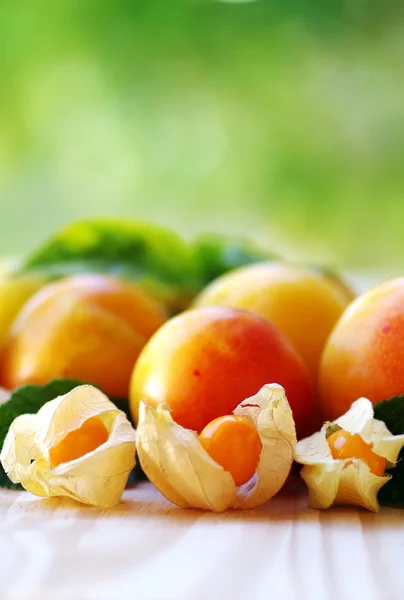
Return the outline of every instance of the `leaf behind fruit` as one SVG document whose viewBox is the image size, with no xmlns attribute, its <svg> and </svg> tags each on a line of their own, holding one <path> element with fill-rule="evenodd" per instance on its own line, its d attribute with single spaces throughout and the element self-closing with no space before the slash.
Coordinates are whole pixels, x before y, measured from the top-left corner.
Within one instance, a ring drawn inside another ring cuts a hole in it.
<svg viewBox="0 0 404 600">
<path fill-rule="evenodd" d="M 100 219 L 76 222 L 55 233 L 40 247 L 25 259 L 20 267 L 21 271 L 38 271 L 45 274 L 51 279 L 55 279 L 76 274 L 93 272 L 109 274 L 136 282 L 152 295 L 167 306 L 181 309 L 194 294 L 198 287 L 197 274 L 192 263 L 192 253 L 190 247 L 173 232 L 163 227 L 136 221 L 128 221 Z"/>
<path fill-rule="evenodd" d="M 253 241 L 238 237 L 226 236 L 219 234 L 202 234 L 194 241 L 194 260 L 199 270 L 200 290 L 216 278 L 230 270 L 253 263 L 264 261 L 275 260 L 278 258 L 273 252 L 267 251 L 257 245 Z"/>
<path fill-rule="evenodd" d="M 382 401 L 374 405 L 374 417 L 379 420 L 383 421 L 392 434 L 397 435 L 404 434 L 404 395 L 399 395 L 387 400 Z M 404 508 L 404 449 L 402 449 L 399 455 L 396 467 L 390 470 L 389 473 L 393 477 L 386 485 L 382 487 L 378 495 L 378 499 L 381 505 Z"/>
<path fill-rule="evenodd" d="M 144 222 L 100 219 L 75 222 L 55 233 L 39 248 L 23 260 L 17 270 L 24 272 L 39 272 L 51 280 L 83 273 L 103 273 L 134 281 L 165 306 L 172 315 L 187 308 L 196 294 L 215 278 L 235 268 L 260 261 L 277 259 L 273 253 L 261 248 L 251 240 L 219 234 L 201 234 L 193 243 L 189 243 L 167 228 Z"/>
</svg>

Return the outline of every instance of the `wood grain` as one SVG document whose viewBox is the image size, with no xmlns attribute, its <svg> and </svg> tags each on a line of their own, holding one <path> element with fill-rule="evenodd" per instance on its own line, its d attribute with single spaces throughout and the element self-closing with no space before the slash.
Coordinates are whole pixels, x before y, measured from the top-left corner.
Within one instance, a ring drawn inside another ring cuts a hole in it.
<svg viewBox="0 0 404 600">
<path fill-rule="evenodd" d="M 355 600 L 362 597 L 368 600 L 402 600 L 404 596 L 404 511 L 384 509 L 378 514 L 347 508 L 337 508 L 322 512 L 308 508 L 306 494 L 298 481 L 291 480 L 283 492 L 261 508 L 249 511 L 230 511 L 220 515 L 176 508 L 166 500 L 147 482 L 125 492 L 121 504 L 113 509 L 101 510 L 58 499 L 40 500 L 25 492 L 0 491 L 0 600 L 252 600 L 256 599 L 275 600 Z"/>
</svg>

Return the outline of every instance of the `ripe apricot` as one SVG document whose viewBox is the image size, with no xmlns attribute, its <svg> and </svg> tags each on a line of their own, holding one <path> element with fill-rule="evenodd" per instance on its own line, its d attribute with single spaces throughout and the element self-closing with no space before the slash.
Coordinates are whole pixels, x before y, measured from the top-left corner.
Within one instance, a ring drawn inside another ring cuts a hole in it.
<svg viewBox="0 0 404 600">
<path fill-rule="evenodd" d="M 211 421 L 217 417 L 231 413 L 241 401 L 255 394 L 266 383 L 279 383 L 285 388 L 294 416 L 298 431 L 302 434 L 311 428 L 313 397 L 310 377 L 300 357 L 277 327 L 252 311 L 219 307 L 209 307 L 187 311 L 166 322 L 152 337 L 143 350 L 135 366 L 131 382 L 130 395 L 130 405 L 133 416 L 137 421 L 139 404 L 141 400 L 152 406 L 165 402 L 171 408 L 173 419 L 184 427 L 200 432 Z"/>
<path fill-rule="evenodd" d="M 373 451 L 372 445 L 365 442 L 359 434 L 352 434 L 342 429 L 340 429 L 329 436 L 327 439 L 333 458 L 338 459 L 357 458 L 362 460 L 367 463 L 372 473 L 378 476 L 383 476 L 386 469 L 386 459 Z"/>
<path fill-rule="evenodd" d="M 218 305 L 252 310 L 271 321 L 282 331 L 303 359 L 315 382 L 319 363 L 324 344 L 332 328 L 350 301 L 349 294 L 339 281 L 307 269 L 277 262 L 263 262 L 236 269 L 220 277 L 210 284 L 194 301 L 194 307 Z"/>
<path fill-rule="evenodd" d="M 226 415 L 215 419 L 208 424 L 199 435 L 199 439 L 202 445 L 211 458 L 231 474 L 237 487 L 249 481 L 254 474 L 258 464 L 262 447 L 258 433 L 253 425 L 248 419 L 234 415 Z"/>
<path fill-rule="evenodd" d="M 22 309 L 25 303 L 47 283 L 45 277 L 36 273 L 31 273 L 11 274 L 5 273 L 0 275 L 0 347 L 4 342 L 12 325 L 18 314 Z"/>
<path fill-rule="evenodd" d="M 107 395 L 127 397 L 131 372 L 142 347 L 151 335 L 165 320 L 159 305 L 134 285 L 109 276 L 99 275 L 81 275 L 64 279 L 46 286 L 28 301 L 14 324 L 5 345 L 1 361 L 0 385 L 11 389 L 27 383 L 44 384 L 55 378 L 68 377 L 74 378 L 98 385 Z"/>
<path fill-rule="evenodd" d="M 346 310 L 336 325 L 324 349 L 319 372 L 319 394 L 324 419 L 334 420 L 348 409 L 353 401 L 361 397 L 366 397 L 374 403 L 404 393 L 404 277 L 399 277 L 382 283 L 358 297 Z"/>
</svg>

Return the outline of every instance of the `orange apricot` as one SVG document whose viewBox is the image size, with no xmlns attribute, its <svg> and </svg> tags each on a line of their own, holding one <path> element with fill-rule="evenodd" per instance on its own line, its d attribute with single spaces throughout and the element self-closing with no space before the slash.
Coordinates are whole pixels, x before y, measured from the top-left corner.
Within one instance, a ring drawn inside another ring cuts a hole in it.
<svg viewBox="0 0 404 600">
<path fill-rule="evenodd" d="M 404 393 L 404 277 L 399 277 L 382 283 L 358 297 L 347 309 L 337 323 L 330 336 L 324 349 L 319 371 L 318 387 L 323 419 L 332 421 L 347 411 L 354 400 L 364 396 L 374 403 Z"/>
<path fill-rule="evenodd" d="M 248 419 L 234 415 L 226 415 L 215 419 L 208 424 L 199 435 L 199 439 L 202 445 L 211 458 L 231 474 L 237 487 L 249 481 L 254 474 L 259 461 L 262 445 L 258 434 L 254 426 Z"/>
<path fill-rule="evenodd" d="M 282 333 L 272 323 L 251 311 L 219 307 L 209 307 L 187 311 L 166 322 L 152 337 L 142 351 L 133 371 L 130 390 L 130 406 L 133 417 L 137 421 L 140 400 L 155 408 L 160 403 L 167 403 L 176 422 L 186 428 L 201 432 L 208 423 L 217 417 L 231 413 L 240 402 L 258 392 L 263 385 L 270 383 L 278 383 L 284 387 L 293 412 L 298 431 L 302 435 L 312 431 L 313 392 L 310 377 L 300 357 Z"/>
<path fill-rule="evenodd" d="M 274 323 L 285 335 L 300 355 L 314 380 L 316 380 L 319 362 L 327 338 L 336 322 L 352 298 L 339 280 L 308 269 L 285 263 L 273 262 L 263 262 L 234 269 L 218 278 L 206 287 L 194 301 L 194 306 L 199 307 L 216 305 L 247 309 L 257 313 Z"/>
<path fill-rule="evenodd" d="M 27 383 L 44 384 L 55 378 L 70 377 L 97 385 L 109 396 L 127 397 L 131 372 L 141 349 L 149 338 L 164 321 L 165 316 L 159 305 L 136 286 L 109 276 L 99 275 L 81 275 L 64 279 L 46 286 L 29 300 L 16 320 L 6 341 L 1 359 L 0 384 L 10 390 Z"/>
<path fill-rule="evenodd" d="M 359 434 L 353 434 L 341 429 L 330 435 L 327 439 L 332 455 L 334 459 L 342 459 L 355 458 L 360 459 L 367 463 L 372 473 L 378 476 L 383 476 L 386 469 L 386 459 L 372 451 L 372 445 L 365 442 Z"/>
</svg>

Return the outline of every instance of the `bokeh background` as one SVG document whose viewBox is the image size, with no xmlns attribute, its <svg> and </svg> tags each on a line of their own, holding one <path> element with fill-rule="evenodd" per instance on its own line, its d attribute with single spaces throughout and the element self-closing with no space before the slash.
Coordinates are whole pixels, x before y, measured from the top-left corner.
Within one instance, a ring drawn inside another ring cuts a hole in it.
<svg viewBox="0 0 404 600">
<path fill-rule="evenodd" d="M 195 0 L 1 0 L 0 7 L 0 253 L 9 254 L 24 252 L 42 241 L 54 229 L 74 219 L 98 215 L 130 216 L 169 225 L 188 238 L 207 230 L 247 235 L 291 258 L 325 262 L 344 268 L 401 269 L 404 247 L 404 3 L 375 0 L 258 0 L 250 3 Z"/>
</svg>

